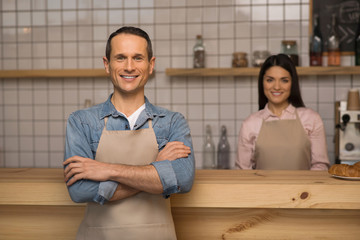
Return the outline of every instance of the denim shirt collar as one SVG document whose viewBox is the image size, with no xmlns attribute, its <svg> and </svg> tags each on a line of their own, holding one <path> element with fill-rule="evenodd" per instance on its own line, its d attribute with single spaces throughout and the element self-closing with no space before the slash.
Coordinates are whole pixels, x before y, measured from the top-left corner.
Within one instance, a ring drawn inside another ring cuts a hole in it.
<svg viewBox="0 0 360 240">
<path fill-rule="evenodd" d="M 150 103 L 146 96 L 145 97 L 145 109 L 140 115 L 137 121 L 137 125 L 140 126 L 144 124 L 148 119 L 154 119 L 156 116 L 163 117 L 165 116 L 165 111 L 161 108 L 155 106 Z M 113 104 L 112 105 L 111 98 L 113 94 L 112 92 L 108 98 L 106 102 L 103 105 L 99 116 L 100 120 L 111 115 L 114 117 L 124 116 L 122 114 L 118 112 Z"/>
</svg>

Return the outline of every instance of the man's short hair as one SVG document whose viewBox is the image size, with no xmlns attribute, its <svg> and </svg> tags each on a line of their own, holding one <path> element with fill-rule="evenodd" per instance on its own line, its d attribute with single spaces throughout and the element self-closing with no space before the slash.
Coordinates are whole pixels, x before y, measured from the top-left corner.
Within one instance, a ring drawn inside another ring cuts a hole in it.
<svg viewBox="0 0 360 240">
<path fill-rule="evenodd" d="M 146 32 L 139 28 L 130 26 L 125 26 L 120 28 L 111 34 L 108 39 L 107 42 L 105 55 L 108 61 L 110 62 L 111 44 L 111 42 L 112 38 L 120 34 L 130 34 L 138 36 L 144 38 L 147 42 L 147 50 L 148 58 L 149 62 L 150 60 L 153 56 L 152 46 L 150 38 Z"/>
</svg>

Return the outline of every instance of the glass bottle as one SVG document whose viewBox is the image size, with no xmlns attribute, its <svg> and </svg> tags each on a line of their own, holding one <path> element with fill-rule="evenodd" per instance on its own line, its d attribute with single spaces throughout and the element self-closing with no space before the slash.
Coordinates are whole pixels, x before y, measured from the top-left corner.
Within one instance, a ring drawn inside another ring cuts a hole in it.
<svg viewBox="0 0 360 240">
<path fill-rule="evenodd" d="M 203 168 L 206 169 L 212 169 L 216 168 L 215 151 L 215 146 L 212 139 L 211 129 L 210 125 L 206 125 L 206 133 L 205 140 L 203 148 Z"/>
<path fill-rule="evenodd" d="M 340 66 L 340 43 L 339 36 L 337 32 L 337 25 L 336 18 L 336 14 L 334 14 L 332 15 L 331 24 L 331 28 L 330 33 L 328 39 L 328 66 Z"/>
<path fill-rule="evenodd" d="M 322 47 L 323 41 L 322 36 L 320 30 L 319 16 L 317 15 L 318 14 L 314 15 L 313 29 L 313 33 L 310 40 L 310 66 L 322 66 Z"/>
<path fill-rule="evenodd" d="M 287 55 L 291 58 L 295 65 L 295 66 L 299 66 L 299 59 L 297 45 L 296 41 L 292 40 L 283 40 L 282 43 L 282 53 L 286 54 Z"/>
<path fill-rule="evenodd" d="M 202 35 L 197 35 L 196 40 L 196 44 L 194 45 L 193 52 L 193 67 L 196 68 L 204 68 L 205 66 L 205 48 L 203 44 L 203 42 Z"/>
<path fill-rule="evenodd" d="M 355 39 L 355 65 L 360 66 L 360 16 L 359 14 L 358 27 Z"/>
<path fill-rule="evenodd" d="M 84 108 L 88 108 L 92 106 L 92 102 L 91 99 L 85 99 L 84 106 Z"/>
<path fill-rule="evenodd" d="M 222 126 L 221 131 L 221 136 L 218 145 L 218 169 L 230 169 L 230 146 L 227 137 L 227 130 L 225 126 Z"/>
</svg>

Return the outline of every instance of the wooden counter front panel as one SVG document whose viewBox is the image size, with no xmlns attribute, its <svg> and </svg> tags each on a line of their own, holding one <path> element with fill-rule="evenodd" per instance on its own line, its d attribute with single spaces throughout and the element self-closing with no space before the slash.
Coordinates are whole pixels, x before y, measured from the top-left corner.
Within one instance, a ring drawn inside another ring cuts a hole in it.
<svg viewBox="0 0 360 240">
<path fill-rule="evenodd" d="M 76 235 L 77 230 L 82 219 L 83 219 L 85 207 L 83 206 L 45 206 L 7 205 L 0 205 L 0 239 L 5 240 L 74 240 Z"/>
<path fill-rule="evenodd" d="M 332 178 L 326 171 L 271 171 L 249 170 L 197 170 L 193 188 L 189 194 L 176 194 L 171 197 L 172 209 L 178 240 L 245 239 L 302 239 L 335 239 L 345 240 L 360 239 L 360 181 L 349 181 Z M 84 215 L 84 204 L 75 204 L 70 199 L 64 182 L 62 169 L 0 169 L 0 240 L 47 239 L 57 240 L 64 239 L 74 239 L 79 225 Z"/>
<path fill-rule="evenodd" d="M 360 233 L 360 210 L 341 210 L 297 209 L 261 209 L 217 208 L 172 208 L 178 240 L 212 240 L 257 239 L 291 239 L 295 240 L 330 239 L 336 240 L 341 239 L 348 240 L 359 239 Z M 0 206 L 0 239 L 13 240 L 38 240 L 42 239 L 63 240 L 73 240 L 84 214 L 84 206 Z"/>
<path fill-rule="evenodd" d="M 207 208 L 172 208 L 173 214 L 178 240 L 227 240 L 244 239 L 248 240 L 255 239 L 268 239 L 273 240 L 286 239 L 299 240 L 326 239 L 337 240 L 341 239 L 346 240 L 360 240 L 360 210 L 340 210 L 298 209 L 271 209 Z"/>
</svg>

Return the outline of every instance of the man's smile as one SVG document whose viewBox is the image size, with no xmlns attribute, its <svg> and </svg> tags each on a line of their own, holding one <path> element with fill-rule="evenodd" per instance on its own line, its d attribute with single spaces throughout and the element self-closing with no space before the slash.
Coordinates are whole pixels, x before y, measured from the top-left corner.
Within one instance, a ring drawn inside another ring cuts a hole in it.
<svg viewBox="0 0 360 240">
<path fill-rule="evenodd" d="M 120 75 L 121 77 L 126 79 L 130 80 L 134 79 L 138 77 L 138 75 L 133 76 L 135 75 Z"/>
</svg>

